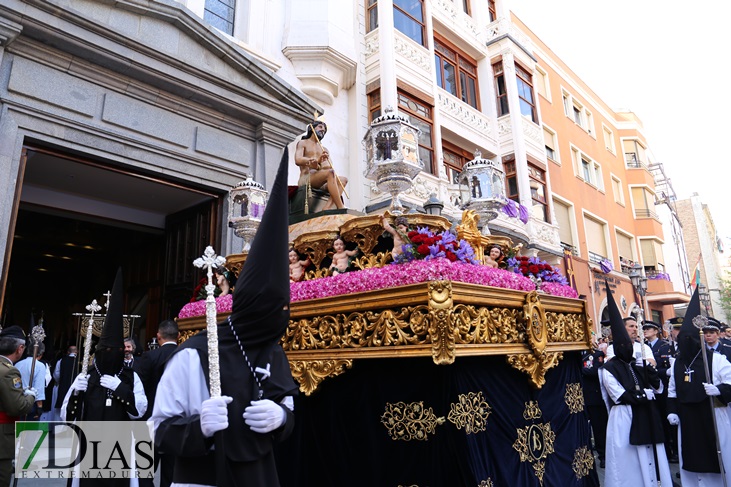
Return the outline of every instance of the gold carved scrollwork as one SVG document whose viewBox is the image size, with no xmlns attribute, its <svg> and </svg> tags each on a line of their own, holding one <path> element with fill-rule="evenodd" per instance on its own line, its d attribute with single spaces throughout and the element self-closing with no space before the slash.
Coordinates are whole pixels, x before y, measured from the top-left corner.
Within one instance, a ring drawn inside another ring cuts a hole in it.
<svg viewBox="0 0 731 487">
<path fill-rule="evenodd" d="M 303 254 L 305 254 L 315 267 L 319 267 L 327 252 L 331 247 L 338 233 L 334 231 L 320 231 L 300 235 L 294 240 L 293 245 L 294 249 Z"/>
<path fill-rule="evenodd" d="M 585 321 L 583 316 L 575 314 L 560 313 L 550 312 L 546 312 L 546 323 L 548 331 L 548 337 L 550 342 L 565 342 L 586 341 L 587 339 L 585 332 Z"/>
<path fill-rule="evenodd" d="M 577 479 L 578 480 L 589 475 L 589 473 L 593 470 L 594 464 L 594 457 L 590 449 L 586 446 L 582 446 L 575 451 L 572 467 Z"/>
<path fill-rule="evenodd" d="M 444 417 L 437 417 L 434 413 L 432 407 L 424 408 L 423 401 L 408 403 L 401 402 L 393 403 L 386 403 L 385 411 L 381 417 L 381 421 L 386 428 L 390 437 L 395 441 L 399 440 L 406 441 L 416 440 L 423 441 L 428 440 L 428 434 L 434 434 L 437 426 L 442 424 L 446 421 Z"/>
<path fill-rule="evenodd" d="M 450 409 L 448 416 L 449 421 L 453 423 L 460 430 L 464 428 L 466 434 L 471 434 L 485 431 L 487 424 L 487 419 L 491 412 L 491 408 L 483 396 L 481 392 L 475 393 L 471 392 L 467 394 L 459 394 L 457 403 L 452 403 Z"/>
<path fill-rule="evenodd" d="M 545 384 L 545 374 L 548 370 L 556 365 L 563 357 L 563 352 L 558 352 L 552 353 L 546 352 L 538 357 L 531 354 L 509 354 L 506 359 L 510 365 L 519 370 L 526 373 L 530 376 L 531 381 L 535 387 L 540 388 Z"/>
<path fill-rule="evenodd" d="M 347 241 L 355 242 L 358 246 L 363 254 L 368 255 L 376 245 L 379 237 L 383 234 L 384 229 L 380 221 L 380 215 L 375 216 L 369 216 L 352 219 L 344 223 L 340 228 L 340 236 Z"/>
<path fill-rule="evenodd" d="M 460 344 L 481 344 L 512 343 L 523 342 L 523 332 L 516 327 L 517 319 L 517 309 L 477 307 L 471 305 L 459 304 L 453 307 L 452 318 L 457 336 L 456 341 Z"/>
<path fill-rule="evenodd" d="M 532 291 L 526 295 L 526 301 L 523 307 L 523 318 L 529 343 L 535 355 L 539 356 L 543 353 L 548 342 L 548 333 L 546 327 L 546 314 L 537 291 Z"/>
<path fill-rule="evenodd" d="M 382 267 L 392 260 L 390 251 L 386 252 L 380 252 L 374 255 L 370 254 L 359 257 L 353 259 L 352 264 L 355 268 L 360 269 L 375 268 Z"/>
<path fill-rule="evenodd" d="M 453 305 L 451 281 L 430 281 L 428 303 L 430 315 L 430 320 L 428 330 L 432 345 L 432 356 L 434 363 L 440 365 L 453 363 L 455 358 L 455 337 L 453 332 L 454 326 L 451 320 L 452 315 L 451 310 Z"/>
<path fill-rule="evenodd" d="M 338 376 L 344 372 L 346 368 L 349 369 L 352 367 L 352 360 L 324 360 L 302 361 L 295 361 L 289 360 L 290 369 L 294 378 L 300 385 L 300 389 L 305 395 L 309 396 L 325 378 Z"/>
<path fill-rule="evenodd" d="M 584 401 L 583 390 L 580 383 L 567 383 L 564 398 L 566 404 L 572 414 L 578 413 L 584 410 Z"/>
<path fill-rule="evenodd" d="M 178 342 L 180 344 L 181 344 L 187 340 L 187 339 L 196 334 L 199 330 L 182 330 L 179 335 Z"/>
</svg>

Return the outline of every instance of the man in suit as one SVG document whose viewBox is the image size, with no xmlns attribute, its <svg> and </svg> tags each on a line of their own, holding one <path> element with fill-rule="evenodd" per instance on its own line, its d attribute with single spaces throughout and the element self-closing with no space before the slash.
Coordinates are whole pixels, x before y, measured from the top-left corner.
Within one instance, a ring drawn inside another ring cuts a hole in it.
<svg viewBox="0 0 731 487">
<path fill-rule="evenodd" d="M 661 380 L 663 384 L 663 392 L 660 394 L 656 394 L 657 407 L 662 418 L 667 417 L 667 394 L 669 379 L 668 371 L 672 366 L 670 358 L 673 356 L 673 348 L 671 344 L 660 337 L 660 325 L 654 322 L 646 320 L 643 325 L 643 331 L 645 339 L 645 343 L 650 347 L 657 365 L 656 367 Z M 671 426 L 667 421 L 663 421 L 663 426 L 665 431 L 666 443 L 666 451 L 669 463 L 677 463 L 678 459 L 676 443 L 672 434 Z"/>
<path fill-rule="evenodd" d="M 124 367 L 134 368 L 135 354 L 136 348 L 136 344 L 133 338 L 124 338 Z"/>
<path fill-rule="evenodd" d="M 154 403 L 158 384 L 162 375 L 167 360 L 177 347 L 179 332 L 177 323 L 172 320 L 165 320 L 158 325 L 157 340 L 159 347 L 143 354 L 134 363 L 135 370 L 141 378 L 148 400 L 149 407 L 142 419 L 146 420 L 150 417 Z M 168 487 L 172 481 L 174 458 L 162 452 L 155 451 L 155 469 L 160 468 L 160 487 Z M 140 486 L 145 485 L 141 478 Z"/>
<path fill-rule="evenodd" d="M 13 467 L 12 463 L 15 453 L 15 422 L 30 411 L 35 401 L 36 392 L 33 388 L 23 389 L 20 372 L 13 366 L 23 356 L 26 341 L 24 331 L 19 326 L 9 326 L 0 331 L 0 486 L 9 486 Z"/>
<path fill-rule="evenodd" d="M 67 355 L 57 361 L 53 374 L 53 377 L 56 382 L 58 390 L 57 391 L 56 401 L 53 406 L 56 411 L 54 416 L 60 419 L 60 412 L 62 404 L 67 392 L 80 370 L 79 358 L 77 356 L 77 347 L 72 345 L 67 348 Z"/>
</svg>

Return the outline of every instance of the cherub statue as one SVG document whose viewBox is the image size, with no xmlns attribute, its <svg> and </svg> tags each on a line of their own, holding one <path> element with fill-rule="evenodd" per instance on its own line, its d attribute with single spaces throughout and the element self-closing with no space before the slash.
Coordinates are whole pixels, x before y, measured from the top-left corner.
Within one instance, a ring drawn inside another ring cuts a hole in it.
<svg viewBox="0 0 731 487">
<path fill-rule="evenodd" d="M 501 246 L 496 244 L 492 244 L 488 249 L 488 253 L 485 257 L 484 262 L 485 265 L 495 268 L 499 267 L 500 263 L 503 258 L 503 252 Z"/>
<path fill-rule="evenodd" d="M 304 277 L 304 272 L 306 267 L 308 267 L 311 263 L 309 259 L 301 260 L 300 259 L 299 255 L 295 249 L 291 248 L 289 251 L 289 264 L 290 282 L 297 282 L 301 281 Z"/>
<path fill-rule="evenodd" d="M 349 250 L 345 250 L 345 244 L 341 237 L 338 236 L 334 241 L 333 244 L 334 253 L 332 257 L 332 262 L 329 270 L 333 276 L 346 272 L 349 266 L 349 258 L 357 254 L 359 249 Z"/>
<path fill-rule="evenodd" d="M 396 229 L 390 225 L 385 215 L 382 215 L 381 222 L 384 230 L 391 234 L 393 241 L 393 248 L 391 252 L 393 259 L 396 260 L 396 257 L 403 253 L 403 246 L 411 241 L 410 240 L 407 234 L 408 230 L 408 222 L 405 216 L 398 216 L 395 220 Z"/>
</svg>

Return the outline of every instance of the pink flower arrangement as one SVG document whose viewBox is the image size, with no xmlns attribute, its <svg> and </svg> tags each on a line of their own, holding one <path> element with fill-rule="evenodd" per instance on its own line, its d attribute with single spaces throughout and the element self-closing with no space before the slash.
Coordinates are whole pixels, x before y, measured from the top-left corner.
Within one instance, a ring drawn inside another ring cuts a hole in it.
<svg viewBox="0 0 731 487">
<path fill-rule="evenodd" d="M 290 284 L 292 302 L 370 291 L 436 280 L 446 280 L 525 291 L 535 291 L 535 284 L 528 278 L 513 272 L 487 266 L 455 262 L 451 263 L 447 258 L 436 258 L 429 260 L 415 260 L 397 265 L 389 265 L 379 268 L 374 268 L 306 281 L 294 282 Z M 569 286 L 553 282 L 543 282 L 540 288 L 548 294 L 572 298 L 578 297 L 576 291 Z M 205 315 L 205 300 L 186 304 L 179 313 L 179 319 Z M 231 294 L 216 299 L 217 313 L 230 312 L 232 301 Z"/>
</svg>

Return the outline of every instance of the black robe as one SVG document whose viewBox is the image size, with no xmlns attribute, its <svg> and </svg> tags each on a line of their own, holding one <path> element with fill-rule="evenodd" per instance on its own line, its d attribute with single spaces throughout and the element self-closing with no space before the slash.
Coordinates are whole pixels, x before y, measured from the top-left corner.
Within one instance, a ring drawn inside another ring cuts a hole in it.
<svg viewBox="0 0 731 487">
<path fill-rule="evenodd" d="M 228 325 L 224 323 L 218 326 L 219 348 L 219 363 L 221 379 L 221 395 L 233 397 L 233 401 L 228 407 L 228 428 L 215 434 L 213 438 L 205 438 L 201 431 L 199 415 L 173 417 L 160 422 L 155 434 L 156 447 L 162 451 L 176 457 L 173 481 L 177 483 L 191 483 L 222 486 L 251 486 L 274 487 L 279 485 L 273 450 L 275 441 L 282 441 L 292 432 L 294 425 L 294 416 L 288 408 L 282 406 L 286 414 L 286 421 L 280 428 L 268 434 L 255 433 L 244 423 L 243 411 L 251 402 L 259 398 L 259 388 Z M 298 392 L 297 386 L 292 377 L 286 356 L 278 342 L 267 345 L 245 350 L 253 367 L 265 368 L 270 363 L 271 377 L 262 381 L 263 399 L 269 399 L 278 404 L 287 396 L 295 396 Z M 209 368 L 207 342 L 207 332 L 203 331 L 188 340 L 176 350 L 176 354 L 187 348 L 196 350 L 200 359 L 207 385 L 209 380 Z M 215 441 L 215 450 L 211 449 Z"/>
<path fill-rule="evenodd" d="M 639 367 L 633 362 L 629 363 L 622 361 L 618 356 L 603 365 L 605 370 L 613 375 L 626 391 L 619 399 L 618 404 L 630 405 L 632 410 L 632 421 L 629 440 L 631 445 L 645 445 L 663 443 L 664 439 L 663 425 L 655 401 L 649 400 L 644 397 L 644 389 L 658 388 L 660 384 L 660 379 L 655 369 L 650 367 Z"/>
</svg>

